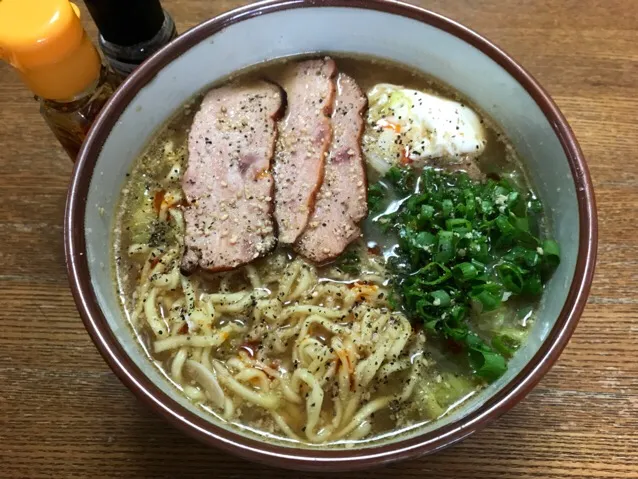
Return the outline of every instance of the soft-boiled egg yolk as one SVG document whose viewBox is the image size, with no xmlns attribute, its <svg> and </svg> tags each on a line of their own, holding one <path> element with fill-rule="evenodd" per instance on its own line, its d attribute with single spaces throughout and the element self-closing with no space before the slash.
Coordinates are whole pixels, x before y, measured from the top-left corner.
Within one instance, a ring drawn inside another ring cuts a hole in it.
<svg viewBox="0 0 638 479">
<path fill-rule="evenodd" d="M 473 158 L 483 153 L 486 143 L 486 135 L 481 120 L 473 110 L 458 102 L 427 93 L 390 84 L 377 84 L 368 93 L 369 107 L 367 120 L 369 126 L 364 143 L 368 159 L 374 168 L 383 172 L 394 164 L 423 163 L 429 159 L 441 159 L 451 161 Z"/>
</svg>

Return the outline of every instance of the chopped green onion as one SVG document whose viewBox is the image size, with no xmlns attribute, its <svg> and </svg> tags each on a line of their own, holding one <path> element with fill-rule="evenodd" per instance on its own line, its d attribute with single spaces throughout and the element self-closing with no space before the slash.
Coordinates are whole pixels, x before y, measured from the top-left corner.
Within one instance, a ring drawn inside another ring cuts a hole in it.
<svg viewBox="0 0 638 479">
<path fill-rule="evenodd" d="M 487 242 L 485 241 L 477 241 L 470 242 L 468 254 L 471 258 L 481 262 L 486 263 L 490 260 Z"/>
<path fill-rule="evenodd" d="M 515 294 L 519 294 L 522 292 L 524 285 L 523 272 L 519 267 L 511 263 L 506 262 L 500 264 L 495 267 L 498 275 L 502 282 L 505 289 Z"/>
<path fill-rule="evenodd" d="M 368 191 L 368 204 L 369 210 L 373 213 L 380 212 L 383 206 L 384 192 L 385 188 L 379 183 L 376 183 L 369 186 Z"/>
<path fill-rule="evenodd" d="M 434 235 L 427 231 L 420 231 L 415 237 L 414 242 L 415 246 L 428 251 L 435 245 L 437 240 Z"/>
<path fill-rule="evenodd" d="M 439 307 L 446 307 L 450 305 L 451 301 L 449 294 L 444 290 L 437 290 L 430 293 L 432 300 L 432 305 Z"/>
<path fill-rule="evenodd" d="M 499 307 L 502 301 L 504 291 L 502 286 L 500 284 L 493 282 L 487 282 L 481 285 L 473 287 L 470 294 L 470 297 L 477 302 L 480 303 L 484 312 L 493 310 Z"/>
<path fill-rule="evenodd" d="M 455 254 L 453 240 L 454 239 L 453 232 L 450 231 L 440 230 L 437 235 L 437 253 L 435 257 L 435 261 L 441 263 L 445 263 L 449 261 L 453 258 Z"/>
<path fill-rule="evenodd" d="M 455 278 L 460 281 L 468 281 L 473 279 L 478 276 L 478 270 L 474 263 L 469 262 L 465 262 L 456 265 L 452 270 L 452 272 Z"/>
<path fill-rule="evenodd" d="M 472 230 L 472 226 L 470 221 L 466 219 L 462 218 L 455 219 L 450 219 L 446 220 L 446 229 L 454 231 L 459 232 L 459 230 L 464 230 L 468 232 Z"/>
<path fill-rule="evenodd" d="M 422 285 L 435 285 L 445 281 L 451 276 L 450 269 L 441 264 L 436 262 L 431 262 L 426 266 L 415 273 L 415 276 L 422 279 Z"/>
<path fill-rule="evenodd" d="M 475 217 L 476 211 L 476 202 L 473 195 L 470 191 L 465 191 L 465 215 L 467 219 L 471 220 Z"/>
<path fill-rule="evenodd" d="M 491 342 L 493 348 L 504 356 L 509 357 L 513 356 L 514 352 L 520 347 L 520 343 L 516 339 L 509 336 L 505 334 L 501 334 L 494 337 Z"/>
<path fill-rule="evenodd" d="M 469 353 L 470 363 L 476 374 L 490 381 L 493 381 L 499 378 L 507 369 L 507 364 L 504 356 L 495 351 L 487 349 L 470 349 Z"/>
<path fill-rule="evenodd" d="M 511 237 L 515 234 L 516 228 L 512 225 L 507 217 L 502 214 L 495 219 L 495 223 L 498 228 L 504 237 Z"/>
<path fill-rule="evenodd" d="M 454 208 L 452 201 L 448 199 L 441 201 L 441 208 L 443 217 L 448 218 L 452 215 Z"/>
<path fill-rule="evenodd" d="M 531 296 L 538 296 L 542 291 L 542 281 L 539 273 L 537 273 L 528 277 L 523 284 L 522 293 Z"/>
<path fill-rule="evenodd" d="M 557 266 L 560 260 L 560 254 L 558 242 L 548 239 L 542 242 L 542 255 L 545 263 L 554 269 Z"/>
<path fill-rule="evenodd" d="M 516 191 L 512 191 L 508 194 L 507 199 L 507 204 L 511 210 L 512 209 L 517 205 L 520 198 L 520 194 Z"/>
<path fill-rule="evenodd" d="M 539 200 L 535 199 L 531 199 L 528 203 L 528 204 L 527 208 L 529 213 L 536 214 L 542 212 L 542 204 Z"/>
<path fill-rule="evenodd" d="M 466 342 L 468 345 L 468 355 L 470 363 L 476 374 L 490 381 L 498 379 L 507 369 L 507 364 L 504 356 L 494 350 L 489 346 L 479 337 L 475 333 L 469 332 L 466 337 Z"/>
<path fill-rule="evenodd" d="M 429 220 L 433 217 L 435 212 L 434 207 L 428 204 L 421 206 L 421 218 L 425 220 Z"/>
<path fill-rule="evenodd" d="M 370 208 L 382 208 L 391 202 L 385 196 L 390 189 L 405 199 L 394 213 L 386 214 L 378 223 L 383 232 L 394 232 L 399 238 L 399 244 L 392 258 L 388 259 L 388 270 L 393 274 L 391 307 L 398 307 L 398 301 L 412 321 L 421 321 L 427 332 L 455 342 L 463 348 L 476 375 L 489 381 L 495 380 L 506 370 L 507 360 L 518 346 L 512 337 L 499 335 L 490 329 L 489 335 L 482 330 L 480 337 L 473 329 L 488 312 L 497 310 L 509 296 L 538 297 L 543 291 L 543 282 L 560 262 L 559 244 L 550 239 L 541 239 L 537 236 L 540 223 L 536 217 L 542 209 L 542 204 L 515 179 L 475 181 L 463 173 L 450 173 L 426 167 L 421 173 L 413 169 L 392 167 L 378 188 L 371 185 L 369 196 Z"/>
<path fill-rule="evenodd" d="M 512 215 L 512 217 L 510 218 L 514 225 L 516 229 L 520 230 L 522 232 L 529 232 L 530 229 L 529 220 L 527 217 L 523 217 L 523 218 Z"/>
<path fill-rule="evenodd" d="M 342 253 L 334 264 L 338 268 L 342 271 L 349 274 L 355 274 L 359 273 L 360 269 L 360 258 L 359 254 L 355 248 L 351 247 L 343 253 Z"/>
</svg>

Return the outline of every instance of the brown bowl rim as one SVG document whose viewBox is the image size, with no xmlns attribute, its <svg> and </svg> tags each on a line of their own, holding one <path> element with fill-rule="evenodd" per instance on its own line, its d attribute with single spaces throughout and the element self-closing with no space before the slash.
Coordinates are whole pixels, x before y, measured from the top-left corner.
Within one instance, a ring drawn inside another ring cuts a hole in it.
<svg viewBox="0 0 638 479">
<path fill-rule="evenodd" d="M 524 398 L 550 368 L 566 345 L 585 307 L 594 272 L 597 248 L 597 220 L 594 193 L 586 162 L 575 137 L 565 118 L 547 93 L 530 74 L 501 49 L 485 38 L 466 27 L 436 13 L 411 5 L 390 0 L 267 0 L 236 9 L 204 22 L 184 33 L 145 62 L 116 92 L 104 108 L 89 133 L 76 162 L 67 198 L 64 227 L 66 263 L 73 296 L 85 326 L 97 348 L 113 371 L 135 395 L 174 425 L 191 436 L 207 444 L 244 458 L 274 466 L 303 470 L 340 471 L 361 469 L 438 451 L 463 439 L 486 426 Z M 379 11 L 411 18 L 441 29 L 474 46 L 498 63 L 522 85 L 537 103 L 552 126 L 566 154 L 576 187 L 580 222 L 578 258 L 572 284 L 566 301 L 557 321 L 539 350 L 518 375 L 493 397 L 465 417 L 429 432 L 389 444 L 357 449 L 318 450 L 286 447 L 255 440 L 225 429 L 194 414 L 177 403 L 150 381 L 125 353 L 107 324 L 91 285 L 85 246 L 84 221 L 88 190 L 99 153 L 112 128 L 125 108 L 133 98 L 163 67 L 198 43 L 230 25 L 249 18 L 283 10 L 322 6 L 359 8 Z"/>
</svg>

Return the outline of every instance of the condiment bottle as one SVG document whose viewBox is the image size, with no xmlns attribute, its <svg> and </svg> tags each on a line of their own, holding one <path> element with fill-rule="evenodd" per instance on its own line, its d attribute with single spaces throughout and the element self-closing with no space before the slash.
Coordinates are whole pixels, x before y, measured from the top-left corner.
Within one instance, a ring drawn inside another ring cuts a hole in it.
<svg viewBox="0 0 638 479">
<path fill-rule="evenodd" d="M 99 43 L 103 53 L 113 70 L 123 78 L 127 76 L 146 59 L 177 36 L 175 24 L 172 18 L 162 7 L 159 0 L 84 0 L 86 5 L 100 32 Z"/>
<path fill-rule="evenodd" d="M 117 86 L 118 80 L 102 62 L 99 54 L 81 25 L 78 7 L 67 0 L 0 0 L 0 56 L 12 65 L 40 103 L 40 110 L 47 123 L 70 157 L 74 160 L 91 125 L 99 112 Z"/>
</svg>

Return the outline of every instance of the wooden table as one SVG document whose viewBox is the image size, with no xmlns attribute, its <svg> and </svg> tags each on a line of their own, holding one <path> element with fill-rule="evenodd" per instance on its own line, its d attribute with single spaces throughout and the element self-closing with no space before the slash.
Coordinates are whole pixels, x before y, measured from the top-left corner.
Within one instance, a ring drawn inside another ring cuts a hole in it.
<svg viewBox="0 0 638 479">
<path fill-rule="evenodd" d="M 367 477 L 427 478 L 576 477 L 638 478 L 638 146 L 638 1 L 632 0 L 422 0 L 420 4 L 451 17 L 487 35 L 524 64 L 552 94 L 576 132 L 589 163 L 598 199 L 600 231 L 599 264 L 589 303 L 577 331 L 558 363 L 528 398 L 486 430 L 442 453 L 368 473 Z M 64 264 L 62 227 L 65 196 L 72 165 L 38 114 L 38 107 L 10 69 L 0 65 L 0 425 L 0 477 L 180 477 L 203 476 L 221 478 L 314 477 L 252 465 L 198 444 L 145 409 L 108 369 L 84 330 L 69 291 Z M 165 0 L 165 6 L 174 16 L 181 31 L 217 13 L 248 2 L 228 0 Z M 363 477 L 359 473 L 334 477 Z"/>
</svg>

